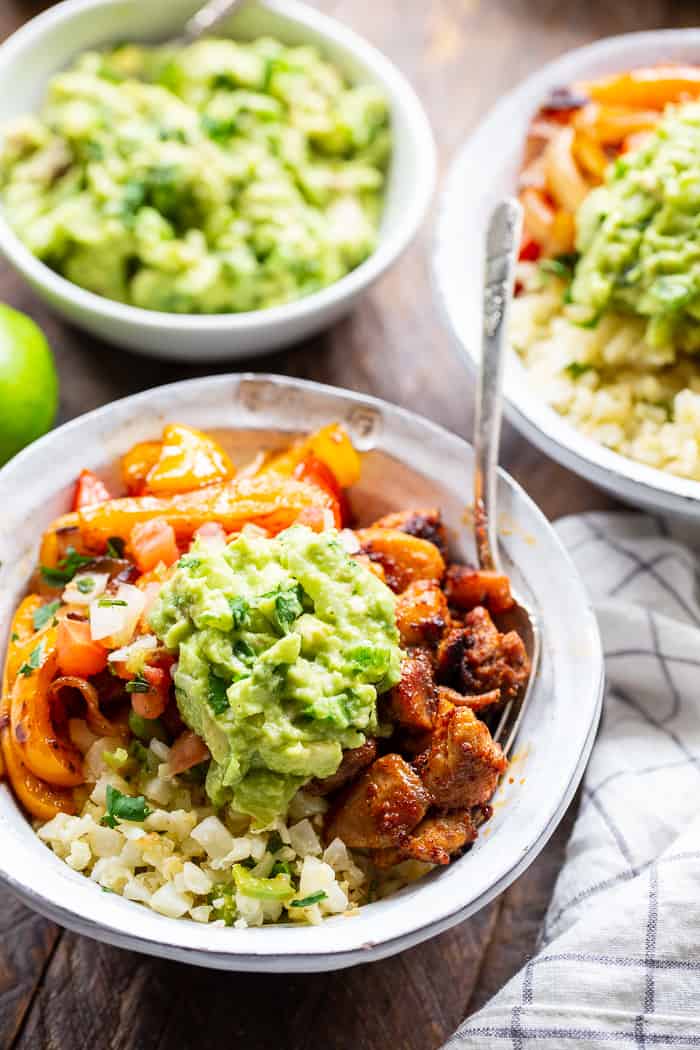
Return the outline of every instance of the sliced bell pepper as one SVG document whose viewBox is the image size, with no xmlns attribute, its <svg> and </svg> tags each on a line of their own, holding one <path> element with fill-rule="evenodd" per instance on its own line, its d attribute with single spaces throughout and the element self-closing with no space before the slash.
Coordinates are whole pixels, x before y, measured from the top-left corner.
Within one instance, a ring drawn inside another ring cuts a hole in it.
<svg viewBox="0 0 700 1050">
<path fill-rule="evenodd" d="M 162 443 L 158 457 L 148 472 L 145 481 L 145 492 L 156 495 L 187 492 L 230 479 L 235 475 L 235 469 L 229 457 L 215 440 L 198 430 L 182 424 L 171 424 L 164 427 Z"/>
<path fill-rule="evenodd" d="M 614 74 L 590 81 L 582 81 L 576 85 L 576 90 L 595 101 L 607 104 L 622 105 L 640 108 L 663 109 L 669 104 L 700 97 L 700 67 L 669 64 L 635 69 L 625 72 Z"/>
<path fill-rule="evenodd" d="M 333 507 L 331 496 L 317 486 L 304 481 L 267 474 L 259 477 L 243 478 L 174 496 L 127 497 L 84 508 L 79 513 L 83 541 L 91 549 L 96 551 L 104 549 L 110 537 L 119 537 L 127 543 L 136 524 L 161 518 L 173 527 L 178 542 L 190 539 L 196 530 L 208 521 L 218 521 L 227 533 L 238 531 L 247 523 L 259 524 L 273 535 L 294 523 L 303 509 L 309 506 Z"/>
<path fill-rule="evenodd" d="M 146 480 L 149 473 L 159 459 L 162 447 L 162 441 L 149 441 L 136 444 L 121 458 L 121 474 L 128 493 L 134 496 L 139 496 L 144 494 L 146 486 Z"/>
</svg>

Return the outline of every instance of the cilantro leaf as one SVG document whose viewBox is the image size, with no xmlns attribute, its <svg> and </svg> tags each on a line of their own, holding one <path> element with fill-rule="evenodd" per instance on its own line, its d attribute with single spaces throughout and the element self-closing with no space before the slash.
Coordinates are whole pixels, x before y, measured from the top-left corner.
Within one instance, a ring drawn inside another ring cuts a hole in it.
<svg viewBox="0 0 700 1050">
<path fill-rule="evenodd" d="M 301 589 L 299 585 L 295 590 L 278 593 L 275 597 L 275 617 L 280 628 L 284 633 L 288 633 L 292 625 L 303 613 L 303 607 L 301 599 Z"/>
<path fill-rule="evenodd" d="M 177 563 L 177 567 L 194 569 L 200 567 L 202 563 L 200 558 L 193 556 L 184 555 L 186 556 L 181 557 Z"/>
<path fill-rule="evenodd" d="M 58 586 L 70 582 L 81 567 L 94 561 L 94 556 L 83 556 L 77 553 L 74 547 L 69 546 L 65 557 L 59 561 L 56 567 L 41 566 L 40 570 L 43 577 L 51 586 Z"/>
<path fill-rule="evenodd" d="M 108 785 L 106 791 L 106 812 L 101 820 L 102 824 L 112 828 L 116 827 L 118 820 L 125 820 L 143 822 L 152 811 L 147 804 L 144 796 L 127 796 L 111 785 Z"/>
<path fill-rule="evenodd" d="M 44 627 L 54 616 L 61 604 L 60 598 L 53 601 L 36 609 L 32 615 L 32 620 L 35 631 L 37 631 Z"/>
<path fill-rule="evenodd" d="M 327 898 L 327 894 L 324 890 L 320 890 L 302 899 L 290 901 L 289 907 L 303 908 L 308 907 L 321 901 Z"/>
<path fill-rule="evenodd" d="M 247 617 L 249 612 L 249 603 L 243 598 L 239 596 L 233 596 L 228 599 L 228 603 L 231 610 L 233 622 L 233 629 L 237 630 L 241 628 Z"/>
<path fill-rule="evenodd" d="M 562 370 L 573 379 L 575 380 L 584 374 L 594 369 L 593 366 L 582 362 L 572 361 Z"/>
<path fill-rule="evenodd" d="M 207 700 L 210 706 L 216 715 L 224 713 L 230 706 L 226 693 L 227 685 L 225 681 L 214 674 L 210 670 L 208 682 Z"/>
<path fill-rule="evenodd" d="M 18 673 L 25 677 L 27 677 L 40 667 L 43 657 L 43 642 L 41 642 L 31 653 L 27 661 L 19 669 Z"/>
<path fill-rule="evenodd" d="M 128 602 L 122 599 L 118 599 L 106 597 L 98 598 L 98 607 L 108 607 L 119 606 L 126 607 L 128 606 Z"/>
</svg>

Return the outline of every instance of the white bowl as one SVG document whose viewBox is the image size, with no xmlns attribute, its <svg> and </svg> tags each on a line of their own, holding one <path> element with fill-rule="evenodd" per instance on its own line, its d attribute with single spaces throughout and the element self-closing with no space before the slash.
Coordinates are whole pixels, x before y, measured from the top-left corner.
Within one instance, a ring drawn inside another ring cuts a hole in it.
<svg viewBox="0 0 700 1050">
<path fill-rule="evenodd" d="M 0 879 L 32 907 L 75 931 L 121 946 L 207 966 L 233 970 L 312 971 L 335 969 L 388 956 L 434 935 L 474 913 L 512 882 L 534 859 L 556 827 L 576 789 L 591 749 L 600 710 L 603 669 L 599 634 L 582 583 L 547 520 L 509 476 L 501 475 L 499 487 L 504 561 L 519 591 L 528 596 L 542 621 L 543 661 L 517 742 L 512 784 L 507 776 L 495 798 L 494 815 L 472 849 L 452 865 L 382 901 L 369 904 L 352 917 L 335 917 L 316 927 L 272 926 L 255 929 L 209 928 L 189 920 L 171 920 L 110 893 L 69 868 L 40 842 L 5 786 L 0 786 Z M 472 451 L 466 443 L 433 424 L 385 402 L 315 384 L 271 376 L 231 375 L 190 381 L 154 389 L 98 409 L 54 431 L 25 450 L 0 471 L 0 504 L 6 509 L 0 521 L 0 653 L 4 652 L 11 614 L 23 592 L 36 557 L 39 537 L 52 518 L 66 509 L 77 473 L 84 465 L 103 470 L 134 442 L 157 435 L 165 420 L 178 420 L 203 428 L 234 428 L 227 445 L 240 461 L 258 448 L 283 445 L 290 433 L 342 419 L 358 447 L 365 451 L 362 479 L 351 496 L 363 522 L 390 509 L 439 503 L 452 534 L 454 554 L 468 558 L 473 550 L 464 522 L 465 498 L 471 487 Z"/>
<path fill-rule="evenodd" d="M 416 233 L 424 217 L 434 189 L 436 164 L 435 147 L 429 123 L 415 92 L 399 71 L 378 51 L 344 25 L 295 0 L 268 0 L 247 4 L 221 27 L 221 32 L 245 39 L 271 34 L 288 43 L 315 43 L 352 81 L 378 84 L 389 98 L 394 145 L 377 249 L 365 262 L 331 286 L 298 301 L 270 309 L 237 314 L 201 315 L 176 315 L 124 305 L 89 292 L 62 277 L 32 255 L 0 215 L 0 250 L 46 302 L 65 318 L 101 338 L 139 353 L 180 360 L 233 360 L 278 349 L 313 334 L 345 315 L 364 291 L 399 257 Z M 102 47 L 119 40 L 159 41 L 175 35 L 202 0 L 170 0 L 161 4 L 138 0 L 66 0 L 27 23 L 0 47 L 0 123 L 39 107 L 48 79 L 84 50 Z"/>
<path fill-rule="evenodd" d="M 476 366 L 480 352 L 481 251 L 465 248 L 482 243 L 485 218 L 496 200 L 515 189 L 527 127 L 532 116 L 553 87 L 605 73 L 664 60 L 697 62 L 700 58 L 700 29 L 683 29 L 616 36 L 570 52 L 536 72 L 498 103 L 463 145 L 452 164 L 440 202 L 433 261 L 433 272 L 438 293 L 457 344 L 470 364 Z M 700 482 L 680 478 L 634 461 L 608 449 L 579 432 L 539 397 L 515 352 L 508 361 L 505 379 L 506 412 L 516 427 L 547 454 L 625 501 L 645 508 L 700 519 Z"/>
</svg>

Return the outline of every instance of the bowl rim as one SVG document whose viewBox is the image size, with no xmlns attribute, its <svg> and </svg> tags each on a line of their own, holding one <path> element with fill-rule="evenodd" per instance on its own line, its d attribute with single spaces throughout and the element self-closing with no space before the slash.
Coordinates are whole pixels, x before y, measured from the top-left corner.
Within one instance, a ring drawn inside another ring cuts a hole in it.
<svg viewBox="0 0 700 1050">
<path fill-rule="evenodd" d="M 203 965 L 230 969 L 303 970 L 337 968 L 386 956 L 420 941 L 472 914 L 508 886 L 535 858 L 557 826 L 576 789 L 592 747 L 600 713 L 604 680 L 602 649 L 596 619 L 582 583 L 557 534 L 541 512 L 513 479 L 501 471 L 501 476 L 547 540 L 549 551 L 557 553 L 565 573 L 561 582 L 572 589 L 572 609 L 577 609 L 579 636 L 590 649 L 585 686 L 590 705 L 578 756 L 568 772 L 568 781 L 557 800 L 547 798 L 538 810 L 542 819 L 523 831 L 528 841 L 517 850 L 510 850 L 506 864 L 498 867 L 498 875 L 476 895 L 442 895 L 438 903 L 431 896 L 433 916 L 427 919 L 405 901 L 400 924 L 389 934 L 377 933 L 370 943 L 353 933 L 353 924 L 335 925 L 341 944 L 317 944 L 312 937 L 290 937 L 271 948 L 271 927 L 260 937 L 260 931 L 236 931 L 242 935 L 256 932 L 259 938 L 252 947 L 248 937 L 239 937 L 246 945 L 240 949 L 213 936 L 207 944 L 184 943 L 176 931 L 185 925 L 164 919 L 158 937 L 138 932 L 138 914 L 130 910 L 118 923 L 114 917 L 100 923 L 60 901 L 61 889 L 29 887 L 12 875 L 10 849 L 0 854 L 0 880 L 37 910 L 75 930 L 108 942 Z M 316 392 L 321 396 L 379 410 L 386 418 L 420 427 L 423 432 L 447 442 L 456 451 L 470 453 L 467 442 L 423 417 L 377 398 L 321 384 L 262 373 L 231 373 L 165 385 L 102 406 L 61 426 L 28 447 L 0 470 L 0 489 L 13 486 L 39 451 L 66 446 L 81 428 L 108 420 L 116 407 L 146 405 L 162 396 L 188 390 L 205 400 L 214 390 L 245 382 L 270 383 L 284 388 Z M 436 883 L 428 880 L 415 890 L 416 896 Z M 47 849 L 46 862 L 61 864 Z"/>
<path fill-rule="evenodd" d="M 411 197 L 402 209 L 393 229 L 385 230 L 380 224 L 376 248 L 361 264 L 327 287 L 286 304 L 256 310 L 213 314 L 173 313 L 152 310 L 118 302 L 85 289 L 59 274 L 35 256 L 23 243 L 0 210 L 0 251 L 25 278 L 44 289 L 58 300 L 67 301 L 93 316 L 98 315 L 118 323 L 158 329 L 175 324 L 183 332 L 254 332 L 264 320 L 266 327 L 281 327 L 293 322 L 301 322 L 346 298 L 350 298 L 378 278 L 404 251 L 416 234 L 426 215 L 434 193 L 437 176 L 437 151 L 432 129 L 423 105 L 410 82 L 380 50 L 337 19 L 318 11 L 301 0 L 256 0 L 257 5 L 313 31 L 359 60 L 387 90 L 392 108 L 401 111 L 410 130 L 413 170 Z M 84 13 L 110 7 L 120 0 L 62 0 L 58 4 L 35 16 L 10 35 L 0 46 L 0 69 L 32 51 L 36 44 L 57 25 Z"/>
<path fill-rule="evenodd" d="M 516 127 L 522 142 L 526 128 L 521 119 L 521 108 L 545 97 L 547 89 L 582 74 L 576 66 L 613 60 L 618 56 L 629 66 L 636 54 L 657 45 L 665 57 L 670 57 L 664 49 L 700 46 L 700 27 L 646 31 L 615 35 L 568 51 L 536 70 L 499 99 L 470 133 L 452 157 L 438 201 L 431 250 L 431 279 L 439 309 L 459 356 L 472 370 L 478 366 L 480 350 L 463 336 L 464 315 L 459 308 L 448 272 L 453 254 L 451 249 L 457 217 L 462 218 L 467 204 L 462 188 L 466 183 L 466 175 L 483 143 L 505 127 Z M 677 476 L 627 457 L 600 444 L 579 430 L 563 416 L 559 415 L 524 382 L 525 371 L 516 355 L 517 371 L 504 376 L 505 414 L 524 435 L 545 453 L 576 473 L 588 478 L 620 498 L 658 509 L 665 508 L 680 514 L 700 515 L 700 481 Z"/>
</svg>

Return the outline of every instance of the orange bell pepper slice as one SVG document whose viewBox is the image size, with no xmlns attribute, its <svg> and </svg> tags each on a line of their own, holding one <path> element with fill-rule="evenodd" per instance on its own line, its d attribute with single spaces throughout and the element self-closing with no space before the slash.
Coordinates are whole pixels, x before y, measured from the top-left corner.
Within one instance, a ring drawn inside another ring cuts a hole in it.
<svg viewBox="0 0 700 1050">
<path fill-rule="evenodd" d="M 335 476 L 328 466 L 313 453 L 309 453 L 297 466 L 294 471 L 294 477 L 316 485 L 328 493 L 334 502 L 332 509 L 336 527 L 340 529 L 349 522 L 350 514 L 348 502 L 344 492 L 338 483 Z"/>
<path fill-rule="evenodd" d="M 82 469 L 77 482 L 73 505 L 74 512 L 83 506 L 106 501 L 112 497 L 105 484 L 95 473 L 88 469 Z"/>
<path fill-rule="evenodd" d="M 146 490 L 146 480 L 150 471 L 158 461 L 162 447 L 162 441 L 149 441 L 136 444 L 121 458 L 121 475 L 128 493 L 135 496 L 143 495 Z"/>
<path fill-rule="evenodd" d="M 51 627 L 39 637 L 26 643 L 27 659 L 17 672 L 10 696 L 10 728 L 12 743 L 22 761 L 36 777 L 60 787 L 78 786 L 84 780 L 81 755 L 67 738 L 62 738 L 54 724 L 49 697 L 49 688 L 57 672 L 56 628 Z"/>
<path fill-rule="evenodd" d="M 170 424 L 164 428 L 162 445 L 157 459 L 150 469 L 145 480 L 145 492 L 155 495 L 169 494 L 186 492 L 230 479 L 235 475 L 235 469 L 229 457 L 215 440 L 198 430 L 182 424 Z"/>
<path fill-rule="evenodd" d="M 622 105 L 640 108 L 663 109 L 670 103 L 677 103 L 700 96 L 700 67 L 670 64 L 637 69 L 607 76 L 591 81 L 583 81 L 575 85 L 575 90 L 595 101 L 607 104 Z"/>
<path fill-rule="evenodd" d="M 271 471 L 284 475 L 291 475 L 300 462 L 311 454 L 326 465 L 332 473 L 341 488 L 347 488 L 359 480 L 361 469 L 360 458 L 353 446 L 347 431 L 341 424 L 334 423 L 326 426 L 281 454 L 274 456 L 265 463 L 260 473 L 266 474 Z"/>
<path fill-rule="evenodd" d="M 304 481 L 269 474 L 250 478 L 246 477 L 182 494 L 161 497 L 149 496 L 116 499 L 106 503 L 83 508 L 79 513 L 83 541 L 91 549 L 96 551 L 104 549 L 110 537 L 118 537 L 127 542 L 135 525 L 161 518 L 173 527 L 178 544 L 190 540 L 197 529 L 209 521 L 219 522 L 227 533 L 239 531 L 247 523 L 257 524 L 275 534 L 293 524 L 307 506 L 318 506 L 333 509 L 331 496 L 317 486 Z"/>
</svg>

